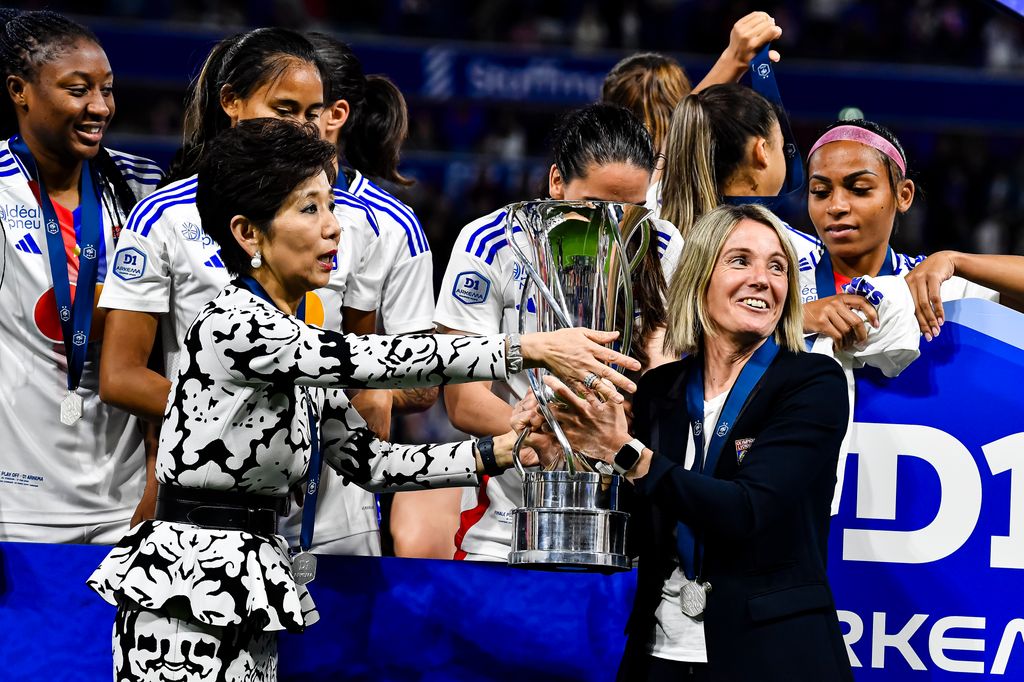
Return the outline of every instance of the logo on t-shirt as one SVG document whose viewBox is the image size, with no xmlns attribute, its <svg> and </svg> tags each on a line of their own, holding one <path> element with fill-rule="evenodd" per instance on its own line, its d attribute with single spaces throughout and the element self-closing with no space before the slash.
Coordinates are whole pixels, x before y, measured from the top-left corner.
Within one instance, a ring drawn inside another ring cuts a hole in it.
<svg viewBox="0 0 1024 682">
<path fill-rule="evenodd" d="M 477 304 L 482 303 L 486 300 L 489 293 L 490 285 L 489 279 L 483 275 L 474 271 L 467 271 L 458 274 L 455 279 L 452 293 L 453 297 L 465 304 Z"/>
<path fill-rule="evenodd" d="M 117 252 L 112 270 L 116 276 L 125 281 L 135 280 L 141 278 L 145 271 L 147 259 L 145 254 L 140 250 L 134 247 L 128 247 Z"/>
</svg>

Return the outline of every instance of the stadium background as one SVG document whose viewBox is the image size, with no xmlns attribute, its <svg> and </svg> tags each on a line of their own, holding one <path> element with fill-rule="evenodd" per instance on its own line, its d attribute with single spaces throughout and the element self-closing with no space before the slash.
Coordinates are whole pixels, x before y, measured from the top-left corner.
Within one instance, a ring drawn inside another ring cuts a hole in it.
<svg viewBox="0 0 1024 682">
<path fill-rule="evenodd" d="M 213 43 L 225 35 L 263 24 L 332 32 L 351 44 L 368 73 L 386 73 L 401 87 L 409 105 L 410 131 L 400 170 L 418 182 L 410 188 L 390 188 L 415 209 L 431 242 L 438 285 L 453 241 L 462 225 L 511 201 L 538 196 L 546 185 L 548 136 L 561 113 L 598 98 L 602 76 L 622 56 L 642 49 L 675 54 L 695 85 L 726 46 L 731 25 L 750 10 L 768 10 L 784 30 L 777 79 L 801 149 L 805 151 L 821 129 L 849 106 L 894 129 L 906 146 L 919 194 L 911 213 L 901 220 L 893 245 L 907 254 L 949 249 L 1024 254 L 1024 19 L 1006 8 L 1020 3 L 977 0 L 764 0 L 569 0 L 554 3 L 535 0 L 382 0 L 375 2 L 328 2 L 324 0 L 110 0 L 21 3 L 24 8 L 48 8 L 72 14 L 98 32 L 114 68 L 117 114 L 107 139 L 112 146 L 152 157 L 165 166 L 179 145 L 184 91 Z M 452 436 L 444 419 L 434 413 L 401 421 L 394 437 L 436 440 Z M 794 204 L 781 212 L 795 226 L 809 230 L 805 207 Z"/>
</svg>

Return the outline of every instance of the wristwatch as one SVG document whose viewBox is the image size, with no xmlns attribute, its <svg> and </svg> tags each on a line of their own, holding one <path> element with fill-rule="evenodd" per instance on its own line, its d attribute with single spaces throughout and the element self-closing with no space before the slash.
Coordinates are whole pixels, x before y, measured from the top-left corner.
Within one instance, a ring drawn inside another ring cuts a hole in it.
<svg viewBox="0 0 1024 682">
<path fill-rule="evenodd" d="M 612 467 L 619 476 L 624 476 L 635 468 L 645 448 L 644 444 L 638 439 L 635 438 L 622 446 L 622 447 L 615 456 L 612 463 Z"/>
<path fill-rule="evenodd" d="M 519 334 L 512 333 L 507 336 L 506 349 L 506 369 L 508 374 L 514 374 L 522 371 L 524 363 L 521 350 L 521 342 Z"/>
</svg>

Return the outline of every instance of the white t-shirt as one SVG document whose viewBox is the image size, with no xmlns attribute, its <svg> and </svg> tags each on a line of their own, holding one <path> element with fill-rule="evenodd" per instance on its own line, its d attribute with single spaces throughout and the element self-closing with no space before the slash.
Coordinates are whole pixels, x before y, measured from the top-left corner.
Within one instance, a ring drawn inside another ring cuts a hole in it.
<svg viewBox="0 0 1024 682">
<path fill-rule="evenodd" d="M 656 622 L 651 636 L 649 654 L 659 658 L 688 662 L 706 662 L 707 658 L 703 623 L 688 616 L 682 612 L 679 597 L 682 587 L 688 580 L 676 561 L 676 566 L 663 585 L 661 600 L 655 611 Z M 704 433 L 711 434 L 715 429 L 729 392 L 725 391 L 718 396 L 704 402 Z M 695 457 L 695 447 L 691 428 L 687 428 L 687 445 L 685 467 L 692 470 Z M 706 459 L 711 438 L 704 438 L 704 455 Z"/>
<path fill-rule="evenodd" d="M 5 440 L 0 451 L 0 523 L 76 526 L 124 522 L 125 528 L 140 498 L 144 482 L 144 461 L 141 433 L 134 417 L 99 400 L 99 362 L 103 332 L 103 316 L 95 315 L 78 394 L 83 398 L 83 415 L 72 427 L 60 423 L 60 404 L 67 392 L 67 364 L 54 298 L 41 209 L 29 183 L 30 178 L 20 160 L 11 151 L 7 140 L 0 142 L 0 308 L 5 313 L 0 316 L 0 432 Z M 151 193 L 163 175 L 157 166 L 148 159 L 107 150 L 138 199 Z M 98 291 L 111 281 L 108 272 L 117 234 L 123 221 L 109 188 L 104 188 L 102 207 L 103 235 L 98 254 Z"/>
<path fill-rule="evenodd" d="M 166 376 L 176 376 L 184 335 L 200 310 L 230 282 L 231 278 L 221 258 L 218 245 L 202 228 L 196 202 L 197 176 L 192 176 L 161 188 L 133 210 L 121 235 L 112 267 L 112 274 L 100 300 L 101 307 L 160 314 Z M 372 222 L 372 212 L 359 199 L 335 187 L 335 213 L 342 231 L 337 262 L 328 286 L 306 295 L 306 320 L 327 329 L 341 330 L 341 305 L 363 309 L 362 305 L 376 306 L 376 296 L 366 295 L 355 286 L 356 276 L 351 270 L 351 262 L 364 262 L 359 250 L 375 242 L 378 229 Z M 334 486 L 339 495 L 323 492 L 318 499 L 316 539 L 323 542 L 377 529 L 377 514 L 372 495 L 357 486 Z M 297 538 L 299 522 L 284 519 L 281 532 L 287 537 L 291 529 Z M 301 517 L 301 509 L 296 507 L 291 517 Z"/>
<path fill-rule="evenodd" d="M 507 243 L 505 226 L 507 211 L 500 209 L 463 227 L 455 243 L 438 296 L 434 320 L 439 325 L 473 334 L 515 333 L 520 330 L 520 302 L 527 275 Z M 488 477 L 479 489 L 464 489 L 462 499 L 462 521 L 456 538 L 457 556 L 477 560 L 506 561 L 511 546 L 512 530 L 512 510 L 522 505 L 522 478 L 513 468 L 496 477 Z M 667 280 L 671 278 L 682 251 L 682 237 L 668 221 L 655 220 L 658 253 Z M 491 389 L 494 394 L 512 404 L 525 396 L 529 388 L 525 373 L 519 373 L 508 383 L 494 382 Z M 526 317 L 526 331 L 536 330 L 536 320 L 528 300 Z M 513 238 L 529 253 L 523 232 L 513 230 Z"/>
</svg>

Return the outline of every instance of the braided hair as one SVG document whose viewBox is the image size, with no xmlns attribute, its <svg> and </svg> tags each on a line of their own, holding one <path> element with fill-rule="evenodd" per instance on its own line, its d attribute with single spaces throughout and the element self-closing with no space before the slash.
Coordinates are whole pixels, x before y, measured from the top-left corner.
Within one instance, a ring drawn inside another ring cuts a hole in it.
<svg viewBox="0 0 1024 682">
<path fill-rule="evenodd" d="M 4 8 L 0 12 L 0 68 L 4 77 L 17 76 L 28 82 L 35 82 L 41 66 L 63 56 L 75 42 L 85 40 L 101 47 L 98 38 L 90 29 L 59 14 L 48 11 L 22 11 Z M 137 198 L 106 149 L 101 146 L 97 155 L 92 161 L 105 188 L 104 193 L 113 197 L 113 205 L 106 206 L 115 223 L 121 223 L 137 202 Z M 0 97 L 0 133 L 7 137 L 19 132 L 17 118 L 11 97 Z"/>
</svg>

